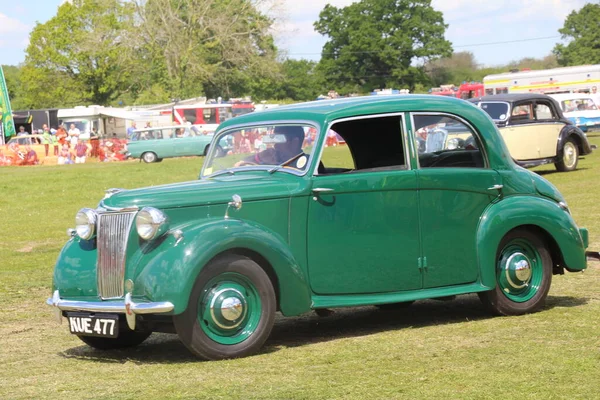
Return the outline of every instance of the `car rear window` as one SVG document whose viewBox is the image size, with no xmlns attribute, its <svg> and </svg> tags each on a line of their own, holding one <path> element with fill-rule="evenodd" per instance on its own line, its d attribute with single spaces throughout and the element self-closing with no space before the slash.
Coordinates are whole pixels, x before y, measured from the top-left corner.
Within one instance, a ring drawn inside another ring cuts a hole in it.
<svg viewBox="0 0 600 400">
<path fill-rule="evenodd" d="M 509 114 L 509 106 L 507 103 L 499 102 L 481 102 L 479 107 L 488 113 L 493 120 L 497 120 L 502 121 L 507 119 Z"/>
</svg>

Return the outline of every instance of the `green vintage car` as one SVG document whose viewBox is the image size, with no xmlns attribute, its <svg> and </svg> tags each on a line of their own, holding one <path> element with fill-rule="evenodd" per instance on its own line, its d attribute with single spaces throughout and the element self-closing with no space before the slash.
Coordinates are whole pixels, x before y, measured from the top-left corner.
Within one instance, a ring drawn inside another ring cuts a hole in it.
<svg viewBox="0 0 600 400">
<path fill-rule="evenodd" d="M 246 356 L 259 350 L 271 332 L 276 312 L 289 316 L 339 307 L 374 305 L 382 307 L 405 306 L 416 300 L 477 293 L 485 305 L 496 314 L 517 315 L 542 309 L 553 275 L 585 270 L 588 231 L 577 226 L 562 195 L 547 180 L 514 164 L 494 123 L 483 110 L 461 100 L 435 96 L 408 95 L 342 99 L 293 105 L 243 116 L 221 123 L 212 143 L 228 136 L 235 138 L 235 149 L 219 157 L 213 145 L 197 181 L 130 190 L 111 189 L 96 208 L 84 208 L 76 214 L 75 226 L 55 265 L 52 295 L 47 301 L 60 319 L 67 318 L 70 331 L 93 348 L 110 349 L 140 344 L 153 332 L 175 332 L 192 353 L 207 360 Z M 418 148 L 415 132 L 434 131 L 436 126 L 460 133 L 460 145 Z M 343 138 L 346 144 L 326 147 L 326 137 L 331 130 Z"/>
<path fill-rule="evenodd" d="M 134 131 L 132 135 L 129 139 L 127 156 L 133 158 L 139 158 L 145 162 L 150 163 L 160 161 L 164 158 L 187 156 L 198 156 L 207 155 L 213 135 L 199 130 L 196 126 L 190 125 L 178 125 L 173 126 L 139 129 Z M 225 150 L 220 142 L 219 150 L 223 154 Z"/>
</svg>

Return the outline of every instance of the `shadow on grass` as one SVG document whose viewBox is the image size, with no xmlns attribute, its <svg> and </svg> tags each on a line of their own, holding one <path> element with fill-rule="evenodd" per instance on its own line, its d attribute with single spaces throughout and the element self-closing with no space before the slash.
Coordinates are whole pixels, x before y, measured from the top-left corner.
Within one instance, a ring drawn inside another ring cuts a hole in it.
<svg viewBox="0 0 600 400">
<path fill-rule="evenodd" d="M 484 308 L 476 295 L 460 296 L 452 301 L 439 301 L 433 300 L 419 301 L 408 307 L 390 311 L 381 310 L 376 307 L 364 307 L 335 309 L 333 315 L 322 318 L 311 312 L 302 316 L 289 318 L 278 315 L 271 335 L 261 350 L 260 354 L 275 352 L 284 347 L 295 347 L 336 340 L 342 338 L 363 336 L 382 332 L 407 328 L 416 329 L 423 327 L 460 323 L 493 318 L 491 314 Z M 105 363 L 175 364 L 198 362 L 179 340 L 175 334 L 154 334 L 140 346 L 128 349 L 106 351 L 96 350 L 85 345 L 78 346 L 59 353 L 60 357 L 95 361 Z M 576 307 L 587 303 L 589 299 L 567 296 L 548 296 L 544 310 L 560 307 Z"/>
<path fill-rule="evenodd" d="M 554 169 L 550 169 L 546 170 L 532 171 L 541 176 L 557 174 L 561 174 L 564 172 L 560 172 Z M 590 168 L 583 167 L 579 167 L 575 170 L 578 171 L 582 171 L 587 170 Z"/>
</svg>

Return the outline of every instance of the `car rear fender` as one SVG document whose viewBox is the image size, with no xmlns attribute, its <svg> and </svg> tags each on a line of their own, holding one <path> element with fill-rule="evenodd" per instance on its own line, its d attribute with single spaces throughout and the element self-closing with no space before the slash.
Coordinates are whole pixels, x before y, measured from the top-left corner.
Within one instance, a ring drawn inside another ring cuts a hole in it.
<svg viewBox="0 0 600 400">
<path fill-rule="evenodd" d="M 490 287 L 495 287 L 496 281 L 496 257 L 499 245 L 503 237 L 512 230 L 521 226 L 531 226 L 542 230 L 555 242 L 559 249 L 550 249 L 552 254 L 560 254 L 564 263 L 564 267 L 571 271 L 578 271 L 586 268 L 585 246 L 579 230 L 570 214 L 561 208 L 556 202 L 536 196 L 511 196 L 491 205 L 481 218 L 476 237 L 478 252 L 478 259 L 481 271 L 481 280 L 484 285 Z M 548 243 L 550 247 L 555 243 Z"/>
<path fill-rule="evenodd" d="M 578 128 L 572 125 L 565 125 L 559 134 L 559 137 L 557 143 L 557 155 L 561 157 L 563 148 L 565 143 L 567 139 L 572 138 L 578 146 L 579 154 L 584 155 L 591 153 L 592 151 L 591 147 L 589 143 L 585 134 Z"/>
</svg>

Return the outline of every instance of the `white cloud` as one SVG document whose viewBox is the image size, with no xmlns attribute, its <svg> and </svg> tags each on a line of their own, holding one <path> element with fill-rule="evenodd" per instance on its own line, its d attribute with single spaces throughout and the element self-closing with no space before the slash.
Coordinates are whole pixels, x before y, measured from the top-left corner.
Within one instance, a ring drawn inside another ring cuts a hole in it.
<svg viewBox="0 0 600 400">
<path fill-rule="evenodd" d="M 0 34 L 5 35 L 12 35 L 16 33 L 22 32 L 29 33 L 30 27 L 24 23 L 16 19 L 12 18 L 0 13 Z"/>
</svg>

